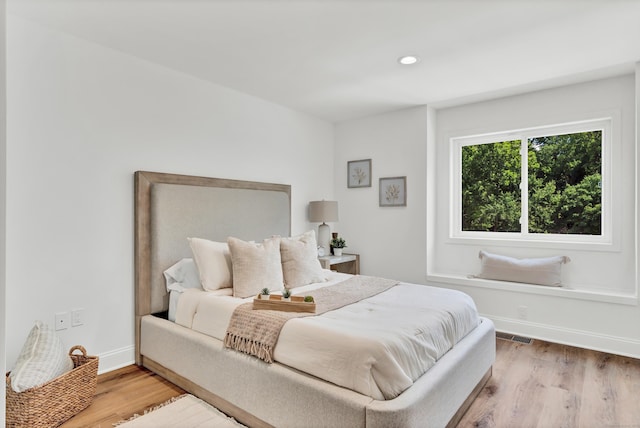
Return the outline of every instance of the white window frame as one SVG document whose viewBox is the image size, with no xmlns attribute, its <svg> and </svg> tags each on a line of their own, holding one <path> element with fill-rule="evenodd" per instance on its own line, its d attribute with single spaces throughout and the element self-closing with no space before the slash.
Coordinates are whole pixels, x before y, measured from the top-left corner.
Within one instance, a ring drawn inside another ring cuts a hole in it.
<svg viewBox="0 0 640 428">
<path fill-rule="evenodd" d="M 522 243 L 540 243 L 564 244 L 613 245 L 612 208 L 612 155 L 612 117 L 606 117 L 575 122 L 477 135 L 454 137 L 450 138 L 450 168 L 451 172 L 449 238 L 454 241 L 485 241 L 489 243 L 503 242 Z M 528 156 L 523 156 L 528 150 L 528 138 L 594 131 L 602 131 L 602 143 L 601 150 L 602 162 L 601 235 L 553 234 L 528 233 Z M 499 142 L 521 140 L 521 204 L 521 232 L 462 231 L 462 148 L 467 146 Z"/>
</svg>

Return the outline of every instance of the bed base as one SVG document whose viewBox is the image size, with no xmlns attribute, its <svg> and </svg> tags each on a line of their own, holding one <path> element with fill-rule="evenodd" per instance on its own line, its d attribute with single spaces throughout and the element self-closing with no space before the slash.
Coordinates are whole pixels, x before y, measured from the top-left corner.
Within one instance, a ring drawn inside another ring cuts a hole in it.
<svg viewBox="0 0 640 428">
<path fill-rule="evenodd" d="M 276 363 L 270 365 L 249 356 L 223 348 L 221 341 L 153 316 L 144 316 L 142 322 L 141 364 L 147 368 L 213 405 L 242 423 L 252 427 L 285 427 L 316 426 L 377 428 L 382 427 L 436 427 L 453 426 L 457 424 L 491 375 L 491 367 L 495 357 L 495 334 L 492 322 L 482 318 L 482 324 L 451 350 L 410 388 L 393 400 L 379 401 Z"/>
<path fill-rule="evenodd" d="M 226 414 L 233 417 L 243 424 L 253 428 L 272 428 L 274 427 L 250 414 L 217 395 L 205 389 L 196 383 L 191 381 L 164 367 L 151 359 L 142 357 L 142 366 L 166 379 L 186 391 L 202 399 Z"/>
<path fill-rule="evenodd" d="M 190 393 L 202 399 L 226 414 L 231 416 L 243 424 L 253 428 L 273 428 L 273 426 L 259 419 L 213 393 L 203 388 L 197 384 L 181 376 L 150 359 L 142 357 L 142 366 L 157 374 Z M 485 374 L 446 426 L 446 428 L 456 428 L 469 408 L 492 376 L 492 366 Z"/>
<path fill-rule="evenodd" d="M 492 371 L 493 367 L 490 367 L 489 369 L 478 383 L 471 393 L 463 403 L 456 413 L 454 415 L 446 426 L 446 428 L 456 428 L 464 416 L 475 400 L 484 388 L 490 379 L 492 375 Z"/>
</svg>

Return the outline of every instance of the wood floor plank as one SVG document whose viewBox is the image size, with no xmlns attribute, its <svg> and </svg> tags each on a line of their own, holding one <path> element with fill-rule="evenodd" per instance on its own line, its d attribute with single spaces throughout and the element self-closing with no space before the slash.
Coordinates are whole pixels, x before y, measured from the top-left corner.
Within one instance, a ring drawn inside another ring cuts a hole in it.
<svg viewBox="0 0 640 428">
<path fill-rule="evenodd" d="M 640 428 L 640 407 L 637 403 L 640 392 L 640 360 L 535 340 L 530 345 L 499 339 L 496 344 L 497 354 L 492 376 L 461 420 L 457 427 L 500 428 L 589 428 L 612 427 Z M 180 388 L 145 369 L 133 365 L 99 376 L 96 397 L 90 407 L 65 423 L 61 427 L 109 427 L 113 424 L 184 393 Z"/>
<path fill-rule="evenodd" d="M 63 428 L 98 427 L 111 428 L 113 424 L 126 419 L 137 413 L 141 414 L 147 409 L 162 403 L 172 398 L 184 394 L 183 390 L 151 372 L 137 366 L 132 365 L 99 376 L 96 394 L 92 403 L 88 408 L 63 424 Z"/>
<path fill-rule="evenodd" d="M 536 340 L 530 345 L 499 339 L 497 343 L 497 355 L 492 378 L 459 423 L 458 428 L 476 427 L 489 428 L 495 427 L 526 428 L 563 428 L 640 427 L 640 406 L 636 405 L 640 392 L 640 360 Z"/>
<path fill-rule="evenodd" d="M 620 416 L 619 420 L 620 426 L 640 426 L 640 421 L 637 414 L 629 414 L 622 409 L 638 407 L 638 399 L 640 396 L 640 381 L 637 376 L 637 369 L 636 360 L 628 358 L 618 358 L 617 366 L 619 375 L 623 380 L 620 384 L 617 403 L 618 408 L 622 410 L 619 411 Z"/>
</svg>

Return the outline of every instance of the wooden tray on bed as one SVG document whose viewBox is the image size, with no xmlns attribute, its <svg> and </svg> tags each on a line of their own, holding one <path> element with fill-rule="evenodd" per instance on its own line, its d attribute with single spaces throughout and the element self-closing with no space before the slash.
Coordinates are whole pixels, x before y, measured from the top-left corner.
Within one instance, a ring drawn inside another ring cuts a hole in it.
<svg viewBox="0 0 640 428">
<path fill-rule="evenodd" d="M 272 310 L 276 310 L 288 312 L 305 312 L 316 313 L 316 306 L 315 302 L 304 302 L 304 296 L 291 296 L 291 301 L 283 301 L 281 295 L 270 295 L 270 299 L 261 299 L 259 294 L 253 301 L 253 309 Z"/>
</svg>

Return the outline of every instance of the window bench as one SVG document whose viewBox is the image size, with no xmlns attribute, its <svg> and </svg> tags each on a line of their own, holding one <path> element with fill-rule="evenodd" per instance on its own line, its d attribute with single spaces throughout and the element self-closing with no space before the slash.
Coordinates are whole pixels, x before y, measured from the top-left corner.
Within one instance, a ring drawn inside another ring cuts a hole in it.
<svg viewBox="0 0 640 428">
<path fill-rule="evenodd" d="M 472 278 L 457 274 L 447 274 L 437 273 L 437 274 L 427 274 L 427 282 L 456 285 L 460 286 L 471 287 L 485 288 L 532 294 L 544 295 L 567 298 L 636 306 L 638 305 L 638 298 L 637 294 L 629 293 L 621 293 L 611 292 L 604 290 L 586 289 L 578 290 L 567 286 L 559 287 L 553 287 L 540 285 L 501 281 Z"/>
</svg>

